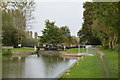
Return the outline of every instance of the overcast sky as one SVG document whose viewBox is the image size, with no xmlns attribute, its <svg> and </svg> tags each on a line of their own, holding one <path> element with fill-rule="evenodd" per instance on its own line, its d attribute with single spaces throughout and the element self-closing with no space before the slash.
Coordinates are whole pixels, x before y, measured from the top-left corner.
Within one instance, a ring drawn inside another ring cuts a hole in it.
<svg viewBox="0 0 120 80">
<path fill-rule="evenodd" d="M 82 26 L 81 26 L 83 22 L 83 10 L 84 12 L 83 5 L 83 1 L 87 1 L 85 0 L 80 1 L 82 2 L 36 2 L 35 6 L 34 17 L 35 19 L 33 20 L 35 20 L 33 24 L 33 28 L 31 30 L 34 32 L 38 32 L 38 35 L 41 36 L 42 34 L 41 30 L 42 31 L 45 28 L 44 23 L 45 20 L 48 19 L 51 21 L 55 21 L 57 26 L 60 27 L 65 25 L 68 26 L 71 32 L 71 35 L 76 36 L 77 36 L 77 33 Z"/>
</svg>

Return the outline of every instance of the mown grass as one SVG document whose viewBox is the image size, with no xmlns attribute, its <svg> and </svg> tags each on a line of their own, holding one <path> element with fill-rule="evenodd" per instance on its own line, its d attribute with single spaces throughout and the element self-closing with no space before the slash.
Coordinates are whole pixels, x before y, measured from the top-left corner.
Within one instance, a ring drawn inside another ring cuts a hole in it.
<svg viewBox="0 0 120 80">
<path fill-rule="evenodd" d="M 70 74 L 67 75 L 67 73 L 63 74 L 61 78 L 61 79 L 68 78 L 106 78 L 106 77 L 103 64 L 102 63 L 102 62 L 99 57 L 99 54 L 98 54 L 94 51 L 92 49 L 90 50 L 89 51 L 90 54 L 92 50 L 93 52 L 91 53 L 95 52 L 94 55 L 95 56 L 86 56 L 85 55 L 84 60 L 80 60 L 78 61 L 79 65 L 76 63 L 70 70 Z M 118 78 L 118 52 L 116 51 L 111 50 L 102 48 L 99 49 L 102 50 L 104 52 L 105 56 L 104 55 L 103 59 L 106 65 L 108 71 L 108 75 L 109 74 L 107 78 Z M 71 49 L 67 51 L 64 52 L 69 53 L 75 53 L 76 51 L 76 54 L 78 49 Z M 82 52 L 82 49 L 81 50 Z"/>
<path fill-rule="evenodd" d="M 15 48 L 10 51 L 14 52 L 30 52 L 34 50 L 34 48 L 23 47 L 21 48 Z"/>
<path fill-rule="evenodd" d="M 95 53 L 95 55 L 93 52 L 94 56 L 85 56 L 83 60 L 79 60 L 78 63 L 73 66 L 70 70 L 70 74 L 68 75 L 66 75 L 66 73 L 61 77 L 64 78 L 103 78 L 104 77 L 102 67 L 100 66 L 102 66 L 101 62 L 99 58 L 99 55 Z M 74 51 L 72 52 L 78 52 L 76 50 L 78 49 L 72 49 L 68 51 L 65 52 L 67 52 L 72 51 L 70 52 Z M 82 49 L 81 50 L 82 52 Z"/>
<path fill-rule="evenodd" d="M 103 58 L 105 62 L 107 69 L 108 67 L 108 71 L 109 75 L 108 78 L 118 78 L 118 70 L 119 72 L 118 67 L 118 52 L 116 51 L 103 48 L 100 48 L 100 50 L 102 50 L 104 52 L 105 56 Z"/>
<path fill-rule="evenodd" d="M 2 54 L 13 54 L 15 52 L 30 52 L 34 50 L 34 48 L 22 47 L 23 48 L 19 48 L 7 49 L 2 49 Z"/>
<path fill-rule="evenodd" d="M 12 54 L 12 53 L 11 49 L 2 49 L 2 54 Z"/>
</svg>

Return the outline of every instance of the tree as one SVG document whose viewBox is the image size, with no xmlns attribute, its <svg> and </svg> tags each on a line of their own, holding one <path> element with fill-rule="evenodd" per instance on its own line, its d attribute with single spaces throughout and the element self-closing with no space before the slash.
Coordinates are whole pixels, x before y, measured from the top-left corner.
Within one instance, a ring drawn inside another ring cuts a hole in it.
<svg viewBox="0 0 120 80">
<path fill-rule="evenodd" d="M 67 36 L 71 36 L 70 33 L 70 29 L 66 26 L 62 26 L 64 27 L 60 27 L 60 30 L 63 35 Z"/>
<path fill-rule="evenodd" d="M 17 34 L 18 36 L 18 31 L 16 27 L 15 29 L 13 22 L 13 18 L 11 14 L 14 12 L 12 10 L 12 13 L 9 9 L 8 12 L 3 11 L 2 14 L 2 34 L 3 38 L 2 43 L 5 45 L 17 45 L 18 41 Z"/>
<path fill-rule="evenodd" d="M 60 28 L 55 25 L 55 22 L 52 22 L 48 20 L 46 20 L 45 23 L 45 28 L 42 32 L 43 35 L 40 37 L 40 41 L 41 43 L 52 44 L 60 44 L 65 45 L 78 44 L 78 40 L 75 36 L 71 36 L 70 31 L 70 29 L 66 26 L 64 26 L 60 27 Z"/>
<path fill-rule="evenodd" d="M 106 3 L 107 2 L 103 3 L 94 3 L 93 5 L 97 7 L 93 7 L 94 11 L 94 15 L 96 11 L 97 14 L 94 16 L 93 17 L 93 26 L 92 24 L 93 33 L 95 33 L 95 34 L 101 41 L 103 45 L 103 46 L 108 47 L 111 49 L 115 49 L 116 46 L 117 48 L 118 36 L 118 24 L 117 26 L 118 22 L 118 15 L 117 17 L 118 13 L 118 3 L 110 3 L 112 2 Z"/>
<path fill-rule="evenodd" d="M 92 31 L 91 26 L 93 23 L 92 19 L 92 15 L 91 12 L 93 11 L 92 7 L 92 3 L 88 2 L 86 2 L 83 7 L 85 8 L 85 10 L 83 14 L 84 18 L 83 16 L 84 22 L 82 25 L 82 29 L 78 31 L 78 34 L 77 34 L 79 38 L 81 44 L 92 44 L 96 45 L 101 44 L 101 43 L 97 37 L 93 35 Z"/>
<path fill-rule="evenodd" d="M 3 32 L 2 30 L 3 42 L 2 41 L 3 45 L 16 45 L 20 43 L 23 43 L 23 41 L 26 37 L 26 34 L 24 34 L 27 26 L 27 22 L 31 21 L 29 20 L 31 19 L 27 19 L 31 17 L 32 11 L 31 9 L 35 9 L 33 7 L 34 2 L 29 2 L 23 1 L 25 2 L 18 2 L 20 1 L 15 2 L 5 1 L 6 2 L 2 2 L 0 5 L 0 9 L 2 10 L 2 28 Z M 31 16 L 26 16 L 29 15 Z M 10 7 L 12 8 L 9 8 Z"/>
<path fill-rule="evenodd" d="M 70 44 L 77 45 L 79 41 L 77 37 L 75 36 L 71 36 L 71 40 Z"/>
<path fill-rule="evenodd" d="M 45 23 L 45 28 L 42 32 L 43 35 L 40 37 L 40 42 L 50 44 L 61 43 L 62 37 L 61 32 L 60 34 L 59 29 L 55 24 L 55 22 L 51 22 L 48 20 L 46 20 Z"/>
<path fill-rule="evenodd" d="M 63 27 L 59 27 L 61 28 L 59 29 L 62 36 L 62 43 L 67 44 L 71 44 L 70 41 L 71 43 L 71 38 L 70 29 L 66 26 L 61 26 Z"/>
<path fill-rule="evenodd" d="M 92 36 L 99 39 L 101 43 L 104 47 L 107 47 L 111 49 L 115 49 L 117 47 L 118 43 L 118 39 L 119 35 L 118 36 L 119 29 L 117 23 L 118 25 L 118 3 L 106 2 L 102 3 L 98 2 L 86 2 L 84 5 L 85 10 L 84 13 L 84 21 L 83 25 L 82 30 L 81 29 L 78 33 L 78 36 L 79 34 L 81 38 L 80 39 L 82 38 L 88 40 L 91 38 L 86 38 L 87 36 L 86 34 L 90 34 L 91 32 L 91 36 Z"/>
</svg>

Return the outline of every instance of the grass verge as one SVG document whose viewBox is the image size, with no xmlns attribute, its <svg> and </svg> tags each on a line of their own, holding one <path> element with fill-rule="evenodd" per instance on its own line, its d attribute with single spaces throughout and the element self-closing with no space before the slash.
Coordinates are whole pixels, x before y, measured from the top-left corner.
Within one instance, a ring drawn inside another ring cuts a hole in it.
<svg viewBox="0 0 120 80">
<path fill-rule="evenodd" d="M 105 63 L 108 70 L 108 74 L 109 74 L 108 78 L 118 78 L 118 52 L 116 51 L 103 48 L 100 48 L 100 50 L 104 52 L 105 56 L 103 58 Z"/>
<path fill-rule="evenodd" d="M 30 52 L 34 50 L 34 48 L 23 47 L 21 48 L 8 49 L 2 49 L 2 54 L 12 54 L 14 52 Z"/>
<path fill-rule="evenodd" d="M 70 69 L 69 69 L 70 71 L 68 75 L 66 71 L 66 73 L 62 75 L 61 79 L 68 78 L 106 78 L 105 74 L 104 76 L 105 73 L 103 65 L 99 57 L 99 54 L 98 54 L 94 51 L 94 56 L 86 56 L 85 55 L 84 60 L 79 60 L 78 63 L 77 63 Z M 105 56 L 104 55 L 103 59 L 105 63 L 109 74 L 108 78 L 118 78 L 118 52 L 116 51 L 106 49 L 102 48 L 99 49 L 102 50 L 104 52 Z M 77 53 L 78 51 L 78 49 L 71 49 L 63 52 L 67 53 Z M 93 51 L 92 49 L 88 51 L 90 54 L 90 51 Z M 82 49 L 81 50 L 82 52 Z"/>
<path fill-rule="evenodd" d="M 23 47 L 21 48 L 16 48 L 12 49 L 12 52 L 30 52 L 34 50 L 34 48 Z"/>
<path fill-rule="evenodd" d="M 61 79 L 64 78 L 103 78 L 104 77 L 102 67 L 101 68 L 102 65 L 100 61 L 99 56 L 98 54 L 94 53 L 94 56 L 86 56 L 85 55 L 84 60 L 80 60 L 77 62 L 78 63 L 74 65 L 70 70 L 70 74 L 67 75 L 67 73 L 64 74 Z M 67 52 L 71 51 L 71 53 L 78 52 L 75 50 L 79 50 L 77 49 L 72 49 L 68 51 L 65 52 Z M 81 51 L 83 51 L 82 48 Z M 90 49 L 89 51 L 91 51 Z"/>
</svg>

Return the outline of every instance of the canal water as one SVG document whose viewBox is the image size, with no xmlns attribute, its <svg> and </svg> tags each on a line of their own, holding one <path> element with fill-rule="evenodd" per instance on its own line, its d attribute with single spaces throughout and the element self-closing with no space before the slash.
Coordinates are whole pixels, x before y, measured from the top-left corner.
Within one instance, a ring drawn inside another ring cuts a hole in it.
<svg viewBox="0 0 120 80">
<path fill-rule="evenodd" d="M 73 59 L 63 59 L 62 57 L 56 56 L 48 56 L 40 55 L 39 57 L 36 55 L 30 55 L 26 56 L 20 57 L 7 56 L 3 56 L 2 59 L 3 59 L 2 62 L 2 77 L 5 78 L 53 78 L 57 76 L 59 74 L 65 70 L 77 60 Z"/>
</svg>

